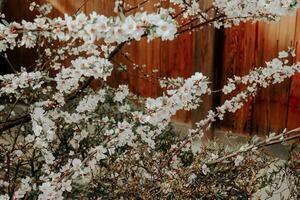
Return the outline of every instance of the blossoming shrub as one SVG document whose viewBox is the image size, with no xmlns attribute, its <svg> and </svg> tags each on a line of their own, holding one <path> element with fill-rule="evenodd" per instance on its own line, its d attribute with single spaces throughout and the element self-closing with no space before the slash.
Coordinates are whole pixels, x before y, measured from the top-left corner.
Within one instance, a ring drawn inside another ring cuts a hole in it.
<svg viewBox="0 0 300 200">
<path fill-rule="evenodd" d="M 170 0 L 167 8 L 156 2 L 153 13 L 138 10 L 145 4 L 155 4 L 150 0 L 141 2 L 131 7 L 121 0 L 115 0 L 115 17 L 104 16 L 94 12 L 88 15 L 81 13 L 71 16 L 52 18 L 47 17 L 52 8 L 48 5 L 39 5 L 34 2 L 29 6 L 31 10 L 36 10 L 40 13 L 33 21 L 7 22 L 4 15 L 0 26 L 0 53 L 17 48 L 43 48 L 44 52 L 35 62 L 34 69 L 29 71 L 22 69 L 11 74 L 0 76 L 1 113 L 0 174 L 0 199 L 231 199 L 247 199 L 266 186 L 270 186 L 269 194 L 278 187 L 277 183 L 282 182 L 283 172 L 288 172 L 291 185 L 290 197 L 298 198 L 299 169 L 299 154 L 292 147 L 290 159 L 282 164 L 277 165 L 277 159 L 260 150 L 267 146 L 292 140 L 299 137 L 299 129 L 285 130 L 277 135 L 272 133 L 266 140 L 255 138 L 241 146 L 228 146 L 213 142 L 205 144 L 198 143 L 215 120 L 222 120 L 225 113 L 238 111 L 249 97 L 256 95 L 258 90 L 279 83 L 300 71 L 300 62 L 291 62 L 295 52 L 292 48 L 279 53 L 278 57 L 251 71 L 247 75 L 231 77 L 221 90 L 225 94 L 235 94 L 221 105 L 208 112 L 207 117 L 196 123 L 193 129 L 179 137 L 171 123 L 171 117 L 179 110 L 192 110 L 201 106 L 201 97 L 211 94 L 209 77 L 198 72 L 186 79 L 165 77 L 160 82 L 165 91 L 162 96 L 155 98 L 143 98 L 131 93 L 126 85 L 111 87 L 107 80 L 116 66 L 111 61 L 126 43 L 146 38 L 150 41 L 156 38 L 163 40 L 172 40 L 180 34 L 204 26 L 227 27 L 251 20 L 275 20 L 296 10 L 300 6 L 297 0 L 277 0 L 273 1 L 253 0 L 249 1 L 229 0 L 216 0 L 210 8 L 202 10 L 197 0 Z M 99 89 L 91 88 L 90 83 L 97 78 L 99 82 Z M 267 169 L 273 162 L 276 166 L 270 173 L 264 173 L 261 169 Z M 244 85 L 242 92 L 237 89 L 239 85 Z"/>
</svg>

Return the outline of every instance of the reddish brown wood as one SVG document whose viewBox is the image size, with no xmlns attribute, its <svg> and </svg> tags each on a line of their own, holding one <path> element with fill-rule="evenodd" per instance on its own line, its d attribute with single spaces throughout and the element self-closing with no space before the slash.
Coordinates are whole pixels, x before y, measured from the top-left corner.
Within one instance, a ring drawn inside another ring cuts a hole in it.
<svg viewBox="0 0 300 200">
<path fill-rule="evenodd" d="M 287 128 L 292 129 L 298 127 L 300 124 L 300 75 L 298 74 L 292 78 L 291 83 L 290 89 L 289 104 L 288 114 L 287 123 Z M 298 11 L 296 20 L 295 24 L 296 30 L 295 29 L 294 43 L 294 47 L 295 45 L 297 55 L 295 60 L 299 61 L 300 59 L 300 28 L 299 30 L 300 24 L 300 12 Z"/>
<path fill-rule="evenodd" d="M 234 74 L 242 76 L 248 73 L 251 68 L 255 65 L 254 63 L 255 53 L 254 55 L 255 47 L 255 41 L 256 33 L 255 35 L 256 25 L 254 24 L 250 24 L 242 24 L 238 27 L 234 27 L 225 31 L 224 51 L 223 68 L 223 84 L 226 84 L 228 78 L 231 78 Z M 241 110 L 234 114 L 230 114 L 226 115 L 226 120 L 221 122 L 221 127 L 224 127 L 232 129 L 239 133 L 243 133 L 249 131 L 249 119 L 251 113 L 252 103 L 252 99 L 250 99 L 244 106 Z M 225 100 L 233 97 L 233 95 L 222 95 L 222 102 L 226 101 Z M 244 89 L 243 87 L 239 89 Z"/>
<path fill-rule="evenodd" d="M 224 70 L 223 81 L 234 74 L 244 75 L 250 69 L 256 66 L 264 66 L 265 62 L 277 56 L 278 51 L 286 50 L 290 46 L 295 46 L 300 36 L 299 31 L 296 27 L 299 27 L 299 13 L 298 16 L 295 15 L 283 18 L 280 22 L 264 23 L 260 22 L 255 25 L 248 23 L 230 29 L 225 32 L 224 63 L 223 70 Z M 222 128 L 228 129 L 229 128 L 239 132 L 258 134 L 267 134 L 272 131 L 276 132 L 280 132 L 286 127 L 291 127 L 300 126 L 300 120 L 298 119 L 300 115 L 300 111 L 297 106 L 300 102 L 298 89 L 300 79 L 296 75 L 291 83 L 289 79 L 280 84 L 274 85 L 267 89 L 261 89 L 255 99 L 247 103 L 245 107 L 235 114 L 227 116 L 225 120 L 222 124 Z"/>
</svg>

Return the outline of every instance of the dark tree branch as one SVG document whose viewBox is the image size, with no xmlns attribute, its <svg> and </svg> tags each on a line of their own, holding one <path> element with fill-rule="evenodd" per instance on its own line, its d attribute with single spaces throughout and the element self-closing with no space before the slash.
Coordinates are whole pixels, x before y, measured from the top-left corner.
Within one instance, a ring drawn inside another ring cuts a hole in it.
<svg viewBox="0 0 300 200">
<path fill-rule="evenodd" d="M 6 121 L 2 126 L 0 124 L 0 135 L 5 131 L 23 123 L 26 123 L 30 121 L 31 119 L 30 114 L 27 114 L 15 120 Z M 78 90 L 70 95 L 67 99 L 67 101 L 69 101 L 78 97 L 85 88 L 87 88 L 94 79 L 93 77 L 89 77 L 85 82 Z M 107 59 L 110 61 L 119 51 L 124 46 L 126 42 L 122 42 L 124 43 L 120 43 L 109 55 Z M 50 108 L 49 110 L 51 110 Z"/>
</svg>

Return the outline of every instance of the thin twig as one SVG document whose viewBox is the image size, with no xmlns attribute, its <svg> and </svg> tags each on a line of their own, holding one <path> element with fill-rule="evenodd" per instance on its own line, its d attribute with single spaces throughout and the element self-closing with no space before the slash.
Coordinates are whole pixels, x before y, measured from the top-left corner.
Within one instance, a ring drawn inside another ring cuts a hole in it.
<svg viewBox="0 0 300 200">
<path fill-rule="evenodd" d="M 85 0 L 77 10 L 76 9 L 75 15 L 77 15 L 79 13 L 83 6 L 85 6 L 85 4 L 90 0 Z"/>
</svg>

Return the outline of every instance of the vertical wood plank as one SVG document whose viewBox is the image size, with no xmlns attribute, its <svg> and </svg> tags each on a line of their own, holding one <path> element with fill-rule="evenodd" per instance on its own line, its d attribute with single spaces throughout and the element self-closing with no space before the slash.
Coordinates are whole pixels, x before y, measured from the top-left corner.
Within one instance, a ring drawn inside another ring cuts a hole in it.
<svg viewBox="0 0 300 200">
<path fill-rule="evenodd" d="M 254 67 L 254 58 L 256 30 L 256 25 L 249 23 L 244 23 L 239 26 L 228 29 L 225 32 L 224 56 L 223 73 L 223 85 L 226 84 L 228 78 L 231 78 L 234 74 L 242 76 L 248 73 L 250 69 Z M 249 132 L 249 117 L 251 117 L 251 107 L 252 101 L 251 99 L 244 104 L 243 108 L 234 114 L 227 114 L 225 120 L 221 122 L 221 126 L 226 127 L 226 129 L 232 129 L 236 132 L 241 133 L 245 133 Z M 222 95 L 222 102 L 229 98 L 232 98 L 235 93 L 231 95 Z M 244 89 L 243 87 L 238 89 Z"/>
<path fill-rule="evenodd" d="M 298 74 L 293 77 L 292 77 L 290 90 L 290 94 L 288 108 L 288 112 L 287 127 L 288 129 L 292 129 L 296 128 L 300 126 L 300 78 L 300 74 Z M 300 11 L 297 12 L 297 13 L 295 25 L 294 46 L 296 50 L 296 58 L 295 60 L 299 61 L 300 59 L 300 28 L 299 30 L 300 24 Z"/>
<path fill-rule="evenodd" d="M 192 57 L 193 63 L 193 71 L 198 73 L 198 71 L 202 73 L 209 78 L 212 83 L 214 80 L 214 67 L 218 68 L 223 66 L 214 66 L 215 62 L 214 61 L 214 57 L 215 35 L 215 29 L 210 26 L 209 27 L 205 27 L 193 33 L 193 59 Z M 212 109 L 213 101 L 213 95 L 207 95 L 202 98 L 203 102 L 200 105 L 198 109 L 192 111 L 192 122 L 196 122 L 206 117 L 208 113 L 208 111 Z M 200 2 L 201 8 L 206 9 L 212 5 L 213 0 L 204 1 Z M 206 134 L 207 137 L 213 137 L 213 129 L 210 129 Z"/>
</svg>

